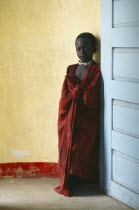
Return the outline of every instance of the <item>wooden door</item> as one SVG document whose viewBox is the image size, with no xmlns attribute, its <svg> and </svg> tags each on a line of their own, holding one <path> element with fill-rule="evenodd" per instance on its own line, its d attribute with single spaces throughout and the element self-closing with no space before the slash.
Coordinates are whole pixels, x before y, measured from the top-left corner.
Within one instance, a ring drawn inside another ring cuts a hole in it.
<svg viewBox="0 0 139 210">
<path fill-rule="evenodd" d="M 103 106 L 102 111 L 102 126 L 101 130 L 103 134 L 101 140 L 103 147 L 101 145 L 101 154 L 104 148 L 103 156 L 101 155 L 101 171 L 104 172 L 103 182 L 101 178 L 101 188 L 104 188 L 105 192 L 109 195 L 134 208 L 139 210 L 139 0 L 101 0 L 102 6 L 102 17 L 101 21 L 102 27 L 101 38 L 101 59 L 102 81 L 104 84 L 104 89 L 102 85 L 102 90 L 104 97 L 102 101 Z"/>
</svg>

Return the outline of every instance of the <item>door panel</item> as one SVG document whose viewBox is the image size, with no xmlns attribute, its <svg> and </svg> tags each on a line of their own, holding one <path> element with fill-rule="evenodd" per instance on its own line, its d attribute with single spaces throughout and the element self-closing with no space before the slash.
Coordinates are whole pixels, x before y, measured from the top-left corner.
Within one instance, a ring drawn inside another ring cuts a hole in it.
<svg viewBox="0 0 139 210">
<path fill-rule="evenodd" d="M 139 138 L 139 104 L 129 103 L 121 101 L 117 101 L 117 103 L 113 103 L 113 130 L 116 130 L 129 135 L 132 136 Z"/>
<path fill-rule="evenodd" d="M 124 187 L 116 182 L 115 181 L 111 181 L 111 193 L 112 197 L 113 197 L 128 205 L 137 210 L 139 209 L 138 206 L 138 194 L 134 192 L 133 191 L 128 189 L 129 188 Z"/>
<path fill-rule="evenodd" d="M 139 82 L 139 71 L 137 67 L 139 66 L 139 48 L 114 48 L 113 55 L 113 79 L 115 80 L 128 81 L 135 82 Z"/>
<path fill-rule="evenodd" d="M 139 85 L 137 83 L 131 82 L 120 81 L 112 80 L 110 86 L 112 91 L 111 92 L 111 98 L 113 99 L 117 99 L 123 101 L 129 102 L 137 104 L 139 104 Z"/>
<path fill-rule="evenodd" d="M 134 192 L 139 193 L 139 183 L 138 181 L 139 167 L 138 168 L 139 161 L 135 160 L 136 159 L 131 158 L 128 156 L 114 150 L 113 149 L 113 154 L 112 152 L 113 157 L 112 166 L 113 164 L 112 171 L 113 171 L 112 176 L 112 180 L 115 181 L 123 186 L 124 186 L 129 189 L 133 191 Z"/>
<path fill-rule="evenodd" d="M 112 149 L 120 152 L 126 155 L 130 155 L 129 156 L 138 160 L 139 160 L 139 149 L 138 151 L 139 146 L 139 142 L 138 138 L 132 137 L 134 136 L 129 135 L 113 130 L 112 133 Z"/>
<path fill-rule="evenodd" d="M 139 5 L 139 1 L 137 0 L 114 0 L 113 3 L 113 26 L 116 27 L 120 27 L 135 26 L 139 25 L 139 18 L 138 13 Z"/>
</svg>

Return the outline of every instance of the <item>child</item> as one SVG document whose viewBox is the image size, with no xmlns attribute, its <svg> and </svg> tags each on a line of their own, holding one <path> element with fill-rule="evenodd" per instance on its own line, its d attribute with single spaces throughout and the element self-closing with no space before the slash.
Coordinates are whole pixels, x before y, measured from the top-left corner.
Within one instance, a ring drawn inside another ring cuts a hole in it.
<svg viewBox="0 0 139 210">
<path fill-rule="evenodd" d="M 93 34 L 89 33 L 81 33 L 76 39 L 75 43 L 77 55 L 79 59 L 79 63 L 68 66 L 62 88 L 60 101 L 59 101 L 58 124 L 58 134 L 59 140 L 58 145 L 59 155 L 58 164 L 60 172 L 60 186 L 54 188 L 55 191 L 66 196 L 72 196 L 71 187 L 73 177 L 77 178 L 77 177 L 87 181 L 91 183 L 99 184 L 98 156 L 99 152 L 99 134 L 100 112 L 100 76 L 101 78 L 100 66 L 93 59 L 93 55 L 97 49 L 97 43 L 96 39 Z"/>
</svg>

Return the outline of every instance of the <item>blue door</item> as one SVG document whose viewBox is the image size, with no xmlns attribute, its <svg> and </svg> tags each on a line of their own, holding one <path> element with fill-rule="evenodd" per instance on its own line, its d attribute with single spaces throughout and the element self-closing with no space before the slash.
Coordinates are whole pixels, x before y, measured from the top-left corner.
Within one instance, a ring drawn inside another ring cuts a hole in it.
<svg viewBox="0 0 139 210">
<path fill-rule="evenodd" d="M 103 109 L 104 119 L 102 123 L 102 133 L 104 129 L 103 139 L 102 143 L 104 151 L 104 155 L 101 159 L 101 169 L 105 169 L 101 172 L 104 172 L 103 181 L 101 179 L 101 186 L 107 194 L 130 206 L 135 209 L 139 209 L 139 0 L 101 0 L 102 6 L 102 17 L 101 22 L 102 26 L 101 53 L 101 62 L 102 78 L 104 85 L 102 92 L 104 91 L 104 104 Z"/>
</svg>

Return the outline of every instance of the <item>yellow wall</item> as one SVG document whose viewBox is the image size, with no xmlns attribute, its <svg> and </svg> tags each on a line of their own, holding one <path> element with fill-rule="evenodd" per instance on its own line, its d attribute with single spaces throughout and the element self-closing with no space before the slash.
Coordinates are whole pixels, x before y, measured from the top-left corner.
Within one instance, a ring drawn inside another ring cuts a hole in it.
<svg viewBox="0 0 139 210">
<path fill-rule="evenodd" d="M 100 35 L 100 0 L 12 0 L 0 0 L 0 76 L 0 162 L 37 162 L 41 161 L 54 162 L 58 162 L 58 154 L 57 145 L 58 141 L 57 132 L 57 119 L 58 105 L 61 89 L 67 66 L 78 61 L 75 50 L 74 43 L 76 37 L 79 33 L 87 31 L 95 34 L 99 39 Z M 96 59 L 99 60 L 99 54 Z"/>
</svg>

